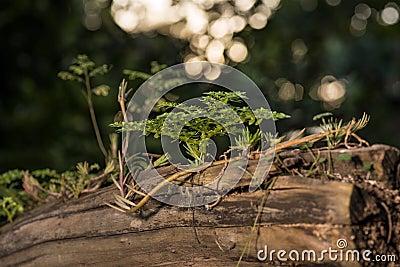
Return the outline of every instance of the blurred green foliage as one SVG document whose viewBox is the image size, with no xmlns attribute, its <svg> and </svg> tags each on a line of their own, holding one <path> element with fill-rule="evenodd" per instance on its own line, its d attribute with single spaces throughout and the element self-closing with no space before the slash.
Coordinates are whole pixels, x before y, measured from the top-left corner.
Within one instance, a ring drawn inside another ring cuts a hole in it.
<svg viewBox="0 0 400 267">
<path fill-rule="evenodd" d="M 113 68 L 107 76 L 97 78 L 96 84 L 107 83 L 111 88 L 109 97 L 93 99 L 97 112 L 99 127 L 105 137 L 114 130 L 108 127 L 118 109 L 117 96 L 118 86 L 125 68 L 149 71 L 149 62 L 155 60 L 169 64 L 177 63 L 182 44 L 162 36 L 155 40 L 144 36 L 132 39 L 116 27 L 108 13 L 104 11 L 102 30 L 91 32 L 82 25 L 82 1 L 65 1 L 57 2 L 45 0 L 39 2 L 27 1 L 4 1 L 0 13 L 0 28 L 2 39 L 0 43 L 0 57 L 2 61 L 0 100 L 1 139 L 0 144 L 0 172 L 6 171 L 11 168 L 29 169 L 50 168 L 62 170 L 72 169 L 79 161 L 104 162 L 103 155 L 99 152 L 87 109 L 87 105 L 80 91 L 81 85 L 62 81 L 57 76 L 58 71 L 68 68 L 77 54 L 87 54 L 98 64 L 112 64 Z M 139 82 L 131 84 L 134 88 Z"/>
<path fill-rule="evenodd" d="M 115 166 L 113 162 L 109 162 L 104 170 L 100 170 L 99 164 L 90 164 L 86 162 L 77 163 L 75 170 L 58 173 L 57 171 L 49 169 L 41 169 L 32 171 L 32 172 L 15 169 L 0 174 L 0 225 L 6 221 L 12 222 L 17 216 L 33 208 L 57 198 L 66 200 L 72 198 L 78 198 L 81 194 L 95 191 L 107 182 L 115 172 Z"/>
<path fill-rule="evenodd" d="M 337 78 L 346 80 L 346 93 L 344 101 L 339 108 L 332 110 L 335 116 L 347 121 L 354 117 L 361 117 L 363 111 L 371 115 L 371 120 L 366 128 L 360 132 L 371 143 L 384 143 L 400 147 L 400 132 L 393 126 L 399 123 L 400 103 L 400 23 L 389 26 L 380 25 L 374 17 L 380 14 L 372 14 L 368 22 L 365 33 L 360 36 L 355 36 L 351 33 L 350 26 L 357 4 L 364 3 L 378 10 L 382 10 L 389 1 L 368 0 L 358 1 L 331 1 L 341 3 L 336 6 L 329 6 L 326 1 L 301 0 L 297 1 L 282 1 L 282 5 L 265 29 L 258 31 L 245 31 L 242 35 L 247 42 L 253 44 L 250 50 L 250 57 L 245 64 L 238 67 L 256 81 L 258 85 L 263 88 L 272 109 L 277 109 L 291 115 L 291 119 L 278 124 L 278 130 L 282 132 L 297 128 L 301 128 L 314 125 L 312 116 L 325 110 L 323 103 L 313 99 L 316 87 L 324 76 L 331 75 Z M 299 101 L 293 100 L 284 101 L 278 97 L 279 87 L 278 80 L 287 80 L 294 84 L 300 84 L 304 89 L 303 97 Z M 296 57 L 295 46 L 299 39 L 307 46 L 307 53 L 302 58 Z M 315 9 L 311 11 L 305 11 L 302 7 L 301 3 L 316 3 Z"/>
<path fill-rule="evenodd" d="M 101 10 L 102 24 L 99 30 L 89 31 L 83 24 L 83 1 L 32 1 L 24 0 L 18 1 L 4 0 L 0 12 L 0 54 L 2 61 L 0 100 L 0 121 L 1 125 L 0 152 L 0 172 L 16 168 L 27 169 L 50 168 L 62 170 L 71 169 L 79 161 L 103 162 L 103 155 L 99 153 L 85 102 L 80 93 L 78 84 L 60 81 L 56 74 L 70 65 L 77 54 L 87 54 L 98 64 L 109 64 L 114 66 L 106 76 L 96 78 L 96 84 L 108 84 L 111 89 L 108 97 L 94 99 L 97 112 L 99 127 L 104 137 L 114 130 L 106 126 L 112 122 L 118 107 L 117 99 L 118 87 L 125 68 L 149 72 L 149 62 L 156 61 L 170 65 L 181 62 L 187 50 L 186 43 L 164 36 L 151 33 L 132 37 L 120 30 L 112 20 L 108 7 Z M 338 6 L 331 6 L 319 0 L 314 11 L 305 11 L 300 4 L 306 0 L 286 0 L 265 28 L 257 31 L 246 29 L 239 34 L 247 43 L 250 55 L 247 61 L 236 66 L 253 79 L 264 91 L 272 109 L 282 111 L 293 118 L 277 123 L 278 132 L 313 125 L 312 116 L 325 110 L 322 102 L 312 98 L 313 90 L 323 77 L 329 75 L 346 80 L 346 93 L 344 102 L 331 112 L 345 120 L 360 116 L 364 111 L 371 115 L 370 125 L 360 134 L 373 144 L 377 142 L 400 146 L 400 134 L 396 127 L 400 109 L 400 23 L 385 27 L 370 19 L 364 36 L 354 36 L 348 29 L 357 3 L 366 3 L 381 10 L 387 1 L 342 1 Z M 280 80 L 302 85 L 304 91 L 301 97 L 284 101 L 279 96 Z M 306 54 L 299 58 L 295 52 L 296 45 L 304 45 L 308 48 Z M 141 81 L 133 81 L 128 86 L 135 88 Z"/>
</svg>

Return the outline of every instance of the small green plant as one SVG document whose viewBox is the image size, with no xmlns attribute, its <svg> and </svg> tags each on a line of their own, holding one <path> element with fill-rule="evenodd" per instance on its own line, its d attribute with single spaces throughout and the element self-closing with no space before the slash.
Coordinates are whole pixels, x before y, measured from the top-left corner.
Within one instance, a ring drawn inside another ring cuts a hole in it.
<svg viewBox="0 0 400 267">
<path fill-rule="evenodd" d="M 308 147 L 306 147 L 306 148 L 311 156 L 312 156 L 313 160 L 313 161 L 308 171 L 305 176 L 308 177 L 312 175 L 317 172 L 318 172 L 319 168 L 319 164 L 324 163 L 326 160 L 326 158 L 321 157 L 320 152 L 320 150 L 317 150 L 317 155 L 314 154 L 312 150 Z"/>
<path fill-rule="evenodd" d="M 352 157 L 350 153 L 344 153 L 340 155 L 334 160 L 338 162 L 341 161 L 349 161 L 353 158 Z"/>
<path fill-rule="evenodd" d="M 371 162 L 364 162 L 363 165 L 363 169 L 366 170 L 372 170 L 373 166 L 373 163 Z"/>
<path fill-rule="evenodd" d="M 326 113 L 315 116 L 313 120 L 321 120 L 321 133 L 314 134 L 302 137 L 304 130 L 290 140 L 283 142 L 284 136 L 279 137 L 270 133 L 250 132 L 251 126 L 259 124 L 262 120 L 271 119 L 276 120 L 290 117 L 285 114 L 261 108 L 253 110 L 243 104 L 243 100 L 247 96 L 242 92 L 212 91 L 204 94 L 200 105 L 186 105 L 163 99 L 152 111 L 157 113 L 147 120 L 130 122 L 126 121 L 125 106 L 126 98 L 130 91 L 126 92 L 127 84 L 124 79 L 120 86 L 118 99 L 124 119 L 109 125 L 117 128 L 119 132 L 126 131 L 139 131 L 145 136 L 152 136 L 159 139 L 163 135 L 169 137 L 172 142 L 179 142 L 191 158 L 189 162 L 192 169 L 179 172 L 167 177 L 165 181 L 157 185 L 152 191 L 147 194 L 142 193 L 129 177 L 130 173 L 125 167 L 125 151 L 126 147 L 122 147 L 120 157 L 120 172 L 119 179 L 112 179 L 120 191 L 115 202 L 117 206 L 106 204 L 117 210 L 130 213 L 134 213 L 147 202 L 149 198 L 167 183 L 180 179 L 197 170 L 197 166 L 203 164 L 208 155 L 206 153 L 209 139 L 226 136 L 231 133 L 238 134 L 235 140 L 236 145 L 229 148 L 222 154 L 223 160 L 214 159 L 210 166 L 226 165 L 229 160 L 228 155 L 233 150 L 243 151 L 250 149 L 253 154 L 261 153 L 272 156 L 273 152 L 297 146 L 302 146 L 308 149 L 316 142 L 326 138 L 328 149 L 344 144 L 348 148 L 352 148 L 347 141 L 352 137 L 359 141 L 358 146 L 369 144 L 354 133 L 365 127 L 369 120 L 369 116 L 365 114 L 358 120 L 353 119 L 349 123 L 345 124 L 340 120 L 333 118 L 331 113 Z M 131 178 L 135 176 L 140 171 L 146 169 L 149 162 L 140 155 L 133 155 L 127 160 L 135 166 Z M 131 80 L 140 79 L 146 80 L 152 76 L 150 74 L 128 70 L 123 71 Z M 327 158 L 316 158 L 308 176 L 313 173 L 318 164 L 328 161 L 328 167 L 331 163 L 330 154 Z M 267 151 L 259 151 L 261 140 L 265 140 L 274 148 Z M 159 159 L 152 163 L 168 164 L 169 155 L 158 155 Z M 129 197 L 135 194 L 144 196 L 138 204 L 133 203 Z M 152 74 L 166 66 L 152 63 Z M 245 129 L 236 126 L 244 123 Z M 183 126 L 181 122 L 186 122 Z"/>
<path fill-rule="evenodd" d="M 230 133 L 242 134 L 242 139 L 236 141 L 246 147 L 251 144 L 255 147 L 262 137 L 259 131 L 252 134 L 248 127 L 245 133 L 236 125 L 244 123 L 248 126 L 260 124 L 262 120 L 272 119 L 276 120 L 290 117 L 288 115 L 274 111 L 269 110 L 261 107 L 251 112 L 249 107 L 241 105 L 243 100 L 246 96 L 243 92 L 234 92 L 212 91 L 205 94 L 201 101 L 203 106 L 191 105 L 181 105 L 175 102 L 166 101 L 158 105 L 158 108 L 165 112 L 152 119 L 148 119 L 143 121 L 125 122 L 117 122 L 110 125 L 119 129 L 119 131 L 141 131 L 145 136 L 152 135 L 156 138 L 160 138 L 162 134 L 171 138 L 171 140 L 178 141 L 186 148 L 186 152 L 194 159 L 198 161 L 204 161 L 207 142 L 202 141 L 218 136 L 227 136 L 229 130 Z M 179 125 L 181 121 L 187 121 L 182 130 Z M 175 112 L 168 112 L 169 110 L 175 108 Z M 168 123 L 165 122 L 168 116 Z"/>
<path fill-rule="evenodd" d="M 0 199 L 0 207 L 2 208 L 0 211 L 0 217 L 3 216 L 7 217 L 7 219 L 9 222 L 13 222 L 14 217 L 15 217 L 19 214 L 21 214 L 24 210 L 23 206 L 19 203 L 15 201 L 16 200 L 11 197 L 2 197 L 4 198 Z"/>
<path fill-rule="evenodd" d="M 24 212 L 37 206 L 55 199 L 60 198 L 64 199 L 77 198 L 82 194 L 92 192 L 96 190 L 106 183 L 115 172 L 115 165 L 110 161 L 104 170 L 100 170 L 99 164 L 89 164 L 86 162 L 76 164 L 76 170 L 59 173 L 54 170 L 48 169 L 41 169 L 30 172 L 21 170 L 11 170 L 0 175 L 0 222 L 7 221 L 12 222 L 18 216 Z"/>
<path fill-rule="evenodd" d="M 343 124 L 343 120 L 341 119 L 334 118 L 332 113 L 328 112 L 326 113 L 319 114 L 313 117 L 313 121 L 321 120 L 320 129 L 321 127 L 322 132 L 329 132 L 332 134 L 327 135 L 326 138 L 328 148 L 333 148 L 337 146 L 342 143 L 347 147 L 348 145 L 348 138 L 353 137 L 357 139 L 360 144 L 364 143 L 368 144 L 357 135 L 354 133 L 364 128 L 369 122 L 370 116 L 364 113 L 361 119 L 357 120 L 353 119 L 345 125 Z M 340 131 L 344 128 L 348 129 L 345 131 Z"/>
<path fill-rule="evenodd" d="M 359 141 L 359 146 L 369 144 L 354 133 L 365 127 L 369 120 L 369 116 L 365 114 L 358 120 L 354 119 L 346 124 L 334 118 L 329 112 L 315 116 L 313 120 L 320 120 L 322 133 L 301 137 L 302 132 L 290 140 L 283 142 L 283 137 L 251 130 L 252 125 L 258 125 L 264 120 L 271 119 L 275 120 L 289 118 L 286 114 L 262 108 L 251 110 L 242 102 L 247 96 L 242 92 L 212 91 L 204 94 L 200 105 L 184 105 L 164 98 L 154 110 L 155 114 L 151 119 L 135 122 L 127 122 L 125 102 L 132 89 L 127 90 L 127 82 L 123 80 L 119 88 L 118 97 L 122 118 L 110 125 L 121 131 L 140 131 L 146 136 L 151 135 L 157 138 L 164 135 L 181 144 L 191 158 L 192 169 L 179 172 L 167 177 L 164 183 L 158 184 L 150 194 L 143 194 L 131 178 L 147 168 L 150 162 L 139 155 L 133 155 L 128 161 L 133 163 L 134 168 L 128 171 L 125 165 L 125 146 L 118 153 L 118 139 L 116 134 L 110 135 L 110 150 L 106 151 L 100 132 L 92 99 L 93 95 L 107 96 L 111 87 L 106 85 L 92 86 L 92 80 L 95 76 L 106 74 L 110 68 L 107 64 L 98 66 L 85 55 L 79 55 L 69 69 L 58 74 L 61 79 L 75 81 L 84 84 L 82 92 L 87 102 L 92 123 L 98 145 L 107 162 L 103 171 L 98 164 L 78 163 L 75 170 L 62 173 L 47 169 L 32 171 L 13 170 L 0 175 L 0 222 L 7 220 L 12 222 L 20 213 L 56 198 L 68 199 L 77 198 L 82 194 L 95 191 L 111 179 L 120 191 L 120 196 L 116 195 L 116 206 L 108 205 L 120 211 L 133 213 L 143 206 L 152 195 L 167 183 L 186 177 L 204 163 L 207 156 L 207 140 L 226 136 L 230 133 L 237 134 L 235 145 L 227 148 L 223 155 L 223 160 L 214 160 L 211 166 L 226 165 L 229 160 L 228 155 L 230 151 L 235 150 L 257 153 L 269 153 L 274 149 L 260 152 L 261 140 L 266 140 L 277 151 L 295 146 L 310 145 L 325 138 L 329 149 L 342 144 L 349 148 L 348 140 L 352 137 Z M 168 66 L 152 61 L 151 66 L 151 74 L 129 70 L 123 70 L 129 80 L 141 79 L 146 80 L 153 74 Z M 169 155 L 149 154 L 153 167 L 158 167 L 168 164 Z M 317 164 L 327 161 L 319 155 L 314 158 L 315 162 L 311 167 L 309 175 L 316 171 Z M 133 203 L 130 198 L 135 194 L 143 196 L 138 204 Z M 364 163 L 364 169 L 372 169 L 372 164 Z M 181 121 L 186 122 L 182 129 Z M 340 157 L 336 160 L 348 160 Z M 116 172 L 120 172 L 117 180 Z M 240 129 L 239 125 L 246 125 Z"/>
<path fill-rule="evenodd" d="M 243 101 L 246 97 L 245 93 L 239 92 L 211 91 L 204 94 L 199 105 L 184 105 L 170 101 L 163 101 L 155 109 L 162 113 L 148 120 L 129 122 L 125 121 L 112 123 L 111 127 L 116 127 L 120 131 L 139 131 L 144 135 L 159 138 L 163 135 L 169 137 L 171 141 L 181 143 L 188 154 L 192 159 L 190 163 L 194 169 L 205 162 L 207 156 L 206 141 L 215 137 L 224 137 L 231 133 L 237 134 L 236 145 L 231 147 L 223 154 L 224 160 L 212 162 L 214 166 L 228 163 L 227 154 L 234 149 L 243 150 L 258 150 L 263 137 L 274 147 L 281 139 L 269 133 L 262 133 L 258 130 L 252 133 L 249 126 L 261 124 L 262 120 L 271 119 L 275 120 L 289 118 L 286 114 L 266 109 L 262 107 L 252 111 L 249 107 L 244 105 Z M 167 178 L 164 183 L 157 185 L 152 192 L 146 195 L 142 193 L 132 184 L 130 185 L 122 168 L 120 168 L 120 178 L 118 182 L 115 178 L 114 182 L 120 191 L 120 195 L 115 195 L 115 205 L 107 204 L 114 209 L 125 212 L 134 212 L 146 203 L 150 196 L 165 185 L 165 183 L 173 181 L 187 175 L 191 170 L 179 172 Z M 138 170 L 146 167 L 140 167 L 144 162 L 138 154 L 131 159 L 126 159 L 130 162 L 135 161 L 134 166 L 138 166 Z M 163 155 L 153 163 L 154 166 L 168 163 L 168 155 Z M 135 193 L 145 197 L 136 205 L 129 199 Z M 126 87 L 124 80 L 120 87 Z M 237 126 L 245 124 L 245 129 Z M 180 122 L 186 122 L 183 126 Z M 131 210 L 130 206 L 136 207 Z"/>
<path fill-rule="evenodd" d="M 98 66 L 85 55 L 78 55 L 74 60 L 73 64 L 69 66 L 68 71 L 63 71 L 58 73 L 58 77 L 64 80 L 76 81 L 83 84 L 82 92 L 87 102 L 92 124 L 99 147 L 106 160 L 106 166 L 104 170 L 100 170 L 100 166 L 97 164 L 90 165 L 86 162 L 77 164 L 75 171 L 67 171 L 60 174 L 54 170 L 47 169 L 32 171 L 13 170 L 0 175 L 0 221 L 6 219 L 11 222 L 17 216 L 26 210 L 56 198 L 68 199 L 73 197 L 76 198 L 85 193 L 93 192 L 102 186 L 112 176 L 115 171 L 115 164 L 112 159 L 117 158 L 117 152 L 118 136 L 115 134 L 110 135 L 110 151 L 106 151 L 100 132 L 93 103 L 93 95 L 100 96 L 107 96 L 111 87 L 104 84 L 92 87 L 92 79 L 97 76 L 106 74 L 110 70 L 109 66 L 105 64 Z"/>
<path fill-rule="evenodd" d="M 325 113 L 319 114 L 313 117 L 313 121 L 321 120 L 321 122 L 320 126 L 321 130 L 325 132 L 328 131 L 333 131 L 341 128 L 342 126 L 343 120 L 339 120 L 333 117 L 333 113 L 327 112 Z M 338 145 L 342 140 L 343 134 L 340 132 L 336 132 L 326 137 L 326 139 L 328 148 L 332 148 Z"/>
<path fill-rule="evenodd" d="M 7 220 L 11 222 L 19 215 L 25 211 L 28 206 L 30 206 L 29 196 L 24 191 L 22 187 L 22 180 L 24 172 L 20 170 L 10 170 L 0 175 L 0 222 Z"/>
<path fill-rule="evenodd" d="M 111 88 L 107 85 L 102 84 L 92 88 L 92 78 L 98 75 L 103 75 L 107 73 L 110 69 L 109 65 L 104 64 L 100 66 L 96 66 L 94 62 L 89 59 L 87 55 L 78 55 L 76 58 L 74 63 L 70 65 L 68 71 L 63 71 L 58 73 L 58 77 L 64 80 L 75 81 L 80 83 L 84 85 L 82 92 L 87 102 L 90 114 L 92 124 L 95 134 L 98 145 L 102 153 L 106 159 L 106 161 L 110 159 L 110 153 L 106 149 L 103 142 L 97 121 L 96 116 L 95 110 L 92 99 L 93 95 L 100 96 L 107 96 Z M 115 142 L 114 138 L 110 138 L 111 140 Z"/>
<path fill-rule="evenodd" d="M 59 174 L 54 172 L 50 173 L 43 173 L 40 175 L 36 172 L 28 173 L 30 172 L 24 172 L 23 185 L 25 192 L 31 196 L 36 201 L 44 203 L 49 201 L 49 199 L 56 198 L 62 198 L 67 199 L 74 198 L 78 198 L 81 194 L 93 192 L 99 188 L 108 180 L 115 170 L 114 164 L 110 161 L 104 170 L 100 171 L 100 168 L 98 164 L 89 164 L 86 162 L 78 163 L 76 167 L 76 171 L 70 171 Z"/>
</svg>

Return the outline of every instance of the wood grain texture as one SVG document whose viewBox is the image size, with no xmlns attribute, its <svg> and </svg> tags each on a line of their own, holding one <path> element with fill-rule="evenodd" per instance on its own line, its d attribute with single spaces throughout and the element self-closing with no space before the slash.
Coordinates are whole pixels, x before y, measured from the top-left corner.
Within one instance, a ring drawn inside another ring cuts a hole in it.
<svg viewBox="0 0 400 267">
<path fill-rule="evenodd" d="M 66 202 L 57 201 L 40 207 L 17 219 L 15 223 L 6 225 L 0 228 L 0 266 L 67 266 L 86 265 L 109 266 L 234 266 L 243 250 L 248 239 L 264 193 L 260 191 L 250 193 L 244 187 L 251 179 L 247 173 L 234 191 L 225 197 L 221 203 L 209 212 L 203 206 L 192 209 L 167 206 L 153 200 L 148 203 L 141 215 L 122 214 L 104 205 L 113 201 L 113 194 L 117 192 L 114 187 L 105 188 L 86 196 Z M 269 249 L 298 249 L 312 249 L 320 251 L 329 247 L 336 248 L 336 239 L 345 238 L 348 243 L 348 249 L 354 249 L 360 246 L 360 238 L 363 234 L 363 223 L 380 212 L 376 199 L 350 183 L 293 176 L 280 176 L 273 187 L 262 210 L 255 236 L 250 243 L 249 250 L 240 266 L 269 266 L 257 260 L 257 251 L 267 245 Z M 391 185 L 398 165 L 398 150 L 385 146 L 367 148 L 369 156 L 364 155 L 363 149 L 352 151 L 352 157 L 359 157 L 365 160 L 374 160 L 375 177 Z M 211 168 L 202 175 L 210 180 L 218 172 L 219 168 Z M 300 154 L 280 155 L 285 159 L 292 157 L 306 161 L 307 156 Z M 175 171 L 172 167 L 166 167 L 159 171 L 169 175 Z M 274 165 L 270 175 L 281 175 L 280 170 Z M 254 168 L 258 161 L 253 160 L 249 162 L 248 169 Z M 354 165 L 353 170 L 362 172 L 359 165 Z M 344 265 L 331 266 L 351 266 L 348 262 Z M 332 150 L 333 154 L 342 152 Z M 351 265 L 359 266 L 358 262 Z"/>
</svg>

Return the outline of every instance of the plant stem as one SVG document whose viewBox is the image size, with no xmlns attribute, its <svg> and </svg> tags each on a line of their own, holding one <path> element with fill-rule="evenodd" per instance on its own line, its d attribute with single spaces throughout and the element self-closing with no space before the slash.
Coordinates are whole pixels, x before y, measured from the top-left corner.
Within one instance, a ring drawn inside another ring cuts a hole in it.
<svg viewBox="0 0 400 267">
<path fill-rule="evenodd" d="M 120 105 L 121 110 L 123 117 L 124 122 L 127 122 L 126 112 L 125 101 L 125 96 L 127 84 L 127 82 L 123 79 L 119 87 L 118 97 L 118 101 Z"/>
<path fill-rule="evenodd" d="M 236 265 L 236 267 L 239 267 L 242 260 L 246 251 L 248 248 L 255 232 L 255 231 L 257 224 L 258 221 L 263 211 L 263 209 L 266 203 L 266 201 L 272 188 L 275 184 L 276 180 L 277 182 L 278 177 L 274 177 L 271 181 L 267 187 L 263 196 L 260 204 L 258 207 L 258 211 L 249 235 L 245 244 L 245 246 L 238 261 Z"/>
<path fill-rule="evenodd" d="M 98 145 L 101 151 L 105 158 L 107 158 L 107 154 L 108 154 L 104 146 L 99 129 L 97 122 L 94 108 L 92 100 L 92 95 L 90 82 L 90 78 L 89 76 L 88 71 L 85 67 L 84 72 L 85 79 L 86 93 L 86 97 L 89 109 L 92 125 L 94 129 Z"/>
<path fill-rule="evenodd" d="M 121 111 L 123 118 L 124 122 L 127 122 L 126 111 L 125 105 L 125 101 L 122 99 L 123 100 L 119 100 L 119 104 L 120 104 Z"/>
<path fill-rule="evenodd" d="M 123 118 L 123 122 L 128 122 L 127 116 L 126 114 L 125 99 L 125 95 L 127 86 L 127 82 L 123 79 L 119 87 L 118 96 L 118 101 L 120 105 L 121 111 Z M 123 140 L 122 141 L 121 147 L 123 162 L 124 162 L 125 157 L 128 143 Z M 121 196 L 123 196 L 123 191 L 121 191 Z"/>
<path fill-rule="evenodd" d="M 125 197 L 124 184 L 125 186 L 124 178 L 124 174 L 123 170 L 124 168 L 124 160 L 121 156 L 121 155 L 120 151 L 118 154 L 119 166 L 119 177 L 120 193 L 121 197 Z"/>
</svg>

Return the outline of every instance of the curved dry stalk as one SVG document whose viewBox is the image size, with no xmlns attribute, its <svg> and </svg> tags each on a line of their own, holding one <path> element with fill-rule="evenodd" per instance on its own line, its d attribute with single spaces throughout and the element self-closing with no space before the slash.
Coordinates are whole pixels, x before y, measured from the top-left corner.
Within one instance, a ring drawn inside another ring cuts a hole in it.
<svg viewBox="0 0 400 267">
<path fill-rule="evenodd" d="M 191 169 L 181 171 L 170 176 L 166 179 L 164 180 L 155 187 L 142 199 L 140 201 L 137 205 L 130 209 L 125 212 L 129 213 L 133 213 L 135 212 L 145 204 L 150 198 L 150 197 L 156 193 L 167 184 L 170 182 L 174 181 L 181 177 L 194 172 L 198 172 L 200 168 L 196 167 Z M 215 166 L 225 164 L 225 163 L 230 160 L 222 160 L 211 163 L 209 167 L 211 166 Z"/>
</svg>

